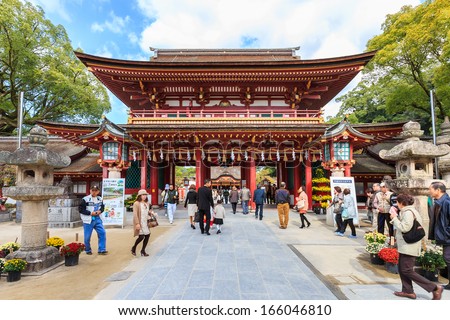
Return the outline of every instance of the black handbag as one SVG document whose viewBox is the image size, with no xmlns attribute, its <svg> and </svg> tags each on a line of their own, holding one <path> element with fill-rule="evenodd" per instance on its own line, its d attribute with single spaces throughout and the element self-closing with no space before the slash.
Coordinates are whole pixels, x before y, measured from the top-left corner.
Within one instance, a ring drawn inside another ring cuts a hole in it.
<svg viewBox="0 0 450 320">
<path fill-rule="evenodd" d="M 407 232 L 402 234 L 405 241 L 407 243 L 412 244 L 410 243 L 415 243 L 421 240 L 425 237 L 425 231 L 421 225 L 417 220 L 413 211 L 412 210 L 414 216 L 414 220 L 412 228 Z"/>
<path fill-rule="evenodd" d="M 195 222 L 200 222 L 201 220 L 200 216 L 200 212 L 198 210 L 195 212 L 194 221 Z"/>
</svg>

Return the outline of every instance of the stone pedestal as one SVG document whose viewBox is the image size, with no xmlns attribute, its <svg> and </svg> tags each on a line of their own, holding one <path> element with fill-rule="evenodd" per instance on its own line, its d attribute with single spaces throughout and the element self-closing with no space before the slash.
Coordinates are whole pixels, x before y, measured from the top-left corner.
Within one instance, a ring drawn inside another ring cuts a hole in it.
<svg viewBox="0 0 450 320">
<path fill-rule="evenodd" d="M 4 195 L 13 199 L 22 201 L 22 226 L 20 242 L 21 246 L 19 250 L 9 254 L 6 259 L 19 258 L 28 261 L 24 273 L 37 273 L 49 268 L 63 259 L 56 248 L 46 246 L 48 219 L 48 200 L 63 195 L 64 187 L 53 186 L 53 169 L 68 166 L 70 162 L 70 158 L 50 151 L 45 148 L 48 138 L 46 130 L 36 125 L 30 132 L 28 139 L 30 143 L 30 147 L 20 148 L 13 153 L 5 152 L 0 152 L 0 162 L 18 166 L 16 186 L 5 188 L 3 190 Z"/>
<path fill-rule="evenodd" d="M 79 211 L 78 207 L 81 201 L 82 200 L 75 197 L 73 198 L 67 198 L 63 199 L 59 198 L 49 200 L 48 217 L 48 226 L 51 228 L 74 228 L 82 226 L 82 222 Z"/>
<path fill-rule="evenodd" d="M 81 199 L 78 199 L 73 193 L 73 183 L 69 176 L 65 176 L 62 180 L 57 186 L 64 188 L 64 192 L 62 196 L 55 199 L 49 199 L 48 217 L 49 227 L 52 228 L 73 228 L 82 226 L 82 222 L 79 211 L 79 206 L 81 202 Z"/>
</svg>

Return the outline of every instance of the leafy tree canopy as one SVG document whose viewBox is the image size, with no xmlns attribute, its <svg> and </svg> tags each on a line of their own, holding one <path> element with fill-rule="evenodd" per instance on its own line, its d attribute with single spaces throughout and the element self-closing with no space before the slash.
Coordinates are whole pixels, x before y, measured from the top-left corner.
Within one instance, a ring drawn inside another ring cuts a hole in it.
<svg viewBox="0 0 450 320">
<path fill-rule="evenodd" d="M 377 54 L 364 70 L 362 80 L 357 87 L 336 100 L 342 102 L 342 106 L 336 118 L 340 119 L 346 114 L 351 114 L 350 121 L 367 122 L 377 122 L 403 120 L 413 120 L 419 121 L 425 130 L 430 130 L 431 124 L 430 90 L 434 88 L 436 118 L 440 121 L 450 114 L 450 2 L 446 0 L 429 0 L 416 7 L 405 6 L 398 13 L 387 16 L 382 28 L 383 33 L 374 37 L 367 43 L 367 50 L 378 50 Z"/>
<path fill-rule="evenodd" d="M 106 90 L 101 84 L 74 55 L 72 46 L 65 30 L 61 25 L 56 26 L 46 19 L 42 9 L 34 6 L 28 2 L 16 0 L 0 0 L 0 135 L 13 135 L 17 125 L 19 98 L 20 92 L 24 92 L 24 124 L 29 127 L 39 120 L 85 122 L 99 122 L 102 114 L 110 110 L 110 105 Z"/>
</svg>

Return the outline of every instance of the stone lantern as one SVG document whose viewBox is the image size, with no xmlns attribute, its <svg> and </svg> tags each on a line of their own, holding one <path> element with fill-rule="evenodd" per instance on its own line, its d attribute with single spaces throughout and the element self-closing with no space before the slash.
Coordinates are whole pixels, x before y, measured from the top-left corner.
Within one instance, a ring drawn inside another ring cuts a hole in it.
<svg viewBox="0 0 450 320">
<path fill-rule="evenodd" d="M 433 158 L 441 157 L 450 153 L 450 147 L 447 145 L 442 145 L 436 146 L 432 143 L 419 140 L 423 133 L 419 123 L 410 121 L 403 126 L 403 131 L 400 136 L 405 140 L 396 146 L 389 150 L 381 150 L 379 154 L 381 158 L 392 161 L 396 161 L 396 179 L 386 181 L 389 188 L 397 193 L 408 193 L 415 197 L 415 207 L 421 213 L 425 229 L 427 232 L 429 220 L 428 213 L 428 190 L 431 183 L 440 180 L 433 179 Z"/>
<path fill-rule="evenodd" d="M 442 179 L 446 181 L 446 185 L 450 187 L 450 154 L 448 154 L 438 159 L 438 164 L 439 172 L 442 176 Z M 437 144 L 440 145 L 450 145 L 450 125 L 449 118 L 445 116 L 445 119 L 441 126 L 441 133 L 437 138 Z"/>
<path fill-rule="evenodd" d="M 48 205 L 49 199 L 59 196 L 64 193 L 64 188 L 53 186 L 53 169 L 65 167 L 70 164 L 70 158 L 46 149 L 45 145 L 48 141 L 48 133 L 43 127 L 36 126 L 29 132 L 29 147 L 20 148 L 13 152 L 0 152 L 0 162 L 18 167 L 17 173 L 16 186 L 4 188 L 3 192 L 5 196 L 18 200 L 22 200 L 22 216 L 21 249 L 8 255 L 6 259 L 17 258 L 25 259 L 28 263 L 25 272 L 38 272 L 48 268 L 63 259 L 56 248 L 46 246 L 48 219 Z"/>
</svg>

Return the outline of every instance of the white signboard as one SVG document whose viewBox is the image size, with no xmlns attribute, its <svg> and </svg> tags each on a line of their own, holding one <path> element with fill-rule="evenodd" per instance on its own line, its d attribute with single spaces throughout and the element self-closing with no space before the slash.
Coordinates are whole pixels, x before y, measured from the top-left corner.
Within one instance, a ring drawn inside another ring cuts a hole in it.
<svg viewBox="0 0 450 320">
<path fill-rule="evenodd" d="M 119 225 L 123 227 L 125 210 L 124 205 L 125 185 L 125 181 L 124 177 L 119 179 L 103 179 L 102 188 L 102 195 L 104 206 L 105 206 L 104 211 L 102 214 L 102 218 L 104 225 Z"/>
<path fill-rule="evenodd" d="M 353 220 L 354 225 L 356 225 L 360 226 L 358 209 L 357 206 L 357 202 L 355 186 L 354 179 L 353 177 L 335 177 L 331 176 L 330 179 L 330 183 L 332 200 L 334 197 L 334 187 L 339 186 L 342 190 L 342 191 L 347 188 L 351 189 L 350 190 L 350 195 L 352 196 L 355 206 L 356 212 L 356 216 Z"/>
</svg>

